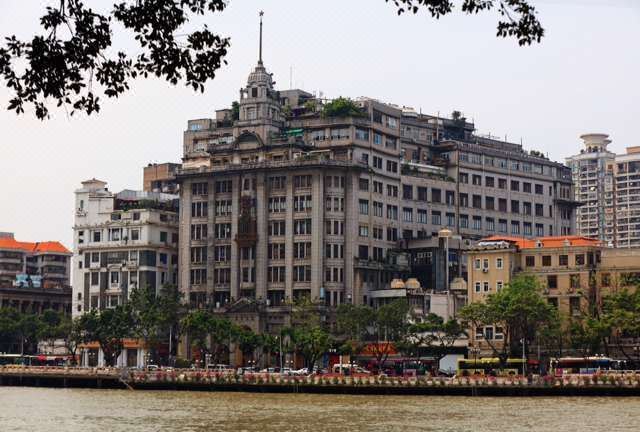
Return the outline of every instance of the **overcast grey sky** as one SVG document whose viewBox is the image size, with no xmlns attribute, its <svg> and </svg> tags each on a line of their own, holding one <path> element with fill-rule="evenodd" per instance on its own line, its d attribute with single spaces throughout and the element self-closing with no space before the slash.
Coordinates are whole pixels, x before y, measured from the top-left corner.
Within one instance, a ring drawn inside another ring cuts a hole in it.
<svg viewBox="0 0 640 432">
<path fill-rule="evenodd" d="M 625 147 L 640 144 L 634 131 L 640 112 L 640 48 L 640 0 L 536 0 L 547 35 L 539 46 L 519 47 L 515 41 L 495 38 L 496 14 L 492 12 L 473 17 L 457 14 L 436 21 L 424 14 L 397 17 L 392 5 L 380 0 L 326 0 L 319 2 L 292 0 L 231 0 L 227 11 L 207 21 L 212 28 L 233 39 L 228 64 L 202 94 L 153 79 L 136 81 L 131 92 L 117 100 L 106 101 L 98 116 L 67 118 L 64 111 L 53 111 L 53 119 L 42 122 L 28 115 L 19 117 L 4 109 L 10 94 L 0 84 L 0 187 L 0 231 L 12 231 L 24 241 L 60 240 L 71 248 L 73 216 L 73 192 L 84 179 L 96 177 L 107 181 L 112 190 L 142 187 L 142 167 L 151 161 L 180 161 L 182 133 L 188 119 L 212 116 L 215 109 L 230 106 L 257 60 L 257 12 L 265 9 L 264 61 L 281 89 L 288 88 L 292 66 L 294 87 L 323 92 L 327 96 L 366 96 L 419 109 L 426 113 L 449 113 L 456 108 L 475 121 L 478 131 L 524 142 L 526 149 L 539 149 L 557 161 L 577 152 L 580 146 L 579 135 L 590 131 L 610 133 L 615 151 L 622 152 Z M 0 0 L 0 36 L 12 34 L 27 38 L 39 31 L 37 23 L 47 1 Z M 87 4 L 104 5 L 113 3 L 89 0 Z"/>
</svg>

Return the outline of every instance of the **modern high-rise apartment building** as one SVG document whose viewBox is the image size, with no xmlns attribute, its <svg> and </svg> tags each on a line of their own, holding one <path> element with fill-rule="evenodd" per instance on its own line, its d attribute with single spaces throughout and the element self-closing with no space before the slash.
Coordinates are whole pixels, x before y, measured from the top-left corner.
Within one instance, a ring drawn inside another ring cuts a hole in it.
<svg viewBox="0 0 640 432">
<path fill-rule="evenodd" d="M 571 168 L 574 183 L 575 199 L 582 204 L 577 210 L 576 219 L 576 231 L 581 235 L 597 239 L 612 245 L 614 241 L 614 222 L 615 218 L 614 205 L 614 188 L 613 173 L 615 154 L 606 148 L 611 141 L 606 134 L 585 134 L 580 137 L 584 142 L 584 147 L 578 155 L 567 158 L 567 164 Z"/>
<path fill-rule="evenodd" d="M 640 147 L 629 147 L 626 154 L 617 155 L 606 148 L 611 142 L 607 134 L 588 134 L 581 136 L 585 146 L 578 155 L 567 158 L 567 164 L 571 167 L 574 183 L 575 199 L 582 205 L 578 208 L 576 218 L 577 232 L 581 235 L 601 240 L 607 245 L 615 247 L 640 247 Z"/>
<path fill-rule="evenodd" d="M 322 300 L 332 306 L 345 302 L 370 303 L 372 291 L 388 288 L 391 279 L 412 276 L 408 250 L 434 237 L 444 226 L 467 240 L 495 233 L 527 237 L 575 233 L 575 223 L 571 171 L 563 165 L 549 160 L 537 152 L 526 152 L 520 145 L 475 135 L 473 125 L 457 114 L 451 119 L 419 114 L 413 110 L 362 98 L 357 100 L 357 108 L 344 111 L 327 109 L 332 105 L 302 90 L 276 91 L 272 75 L 266 70 L 261 57 L 232 109 L 217 110 L 215 118 L 190 120 L 184 135 L 182 168 L 178 173 L 181 200 L 180 213 L 179 287 L 193 306 L 211 305 L 217 308 L 244 297 L 274 310 L 288 301 L 304 296 Z M 269 330 L 283 324 L 283 318 L 274 317 L 255 327 L 259 330 Z"/>
<path fill-rule="evenodd" d="M 117 193 L 110 192 L 103 181 L 93 179 L 82 182 L 82 187 L 75 192 L 74 255 L 73 290 L 73 314 L 78 315 L 90 310 L 113 307 L 126 301 L 131 288 L 144 287 L 158 291 L 165 284 L 177 283 L 177 199 L 175 195 L 127 190 Z"/>
<path fill-rule="evenodd" d="M 640 247 L 640 146 L 633 147 L 628 147 L 626 154 L 620 154 L 616 156 L 614 170 L 615 212 L 615 247 Z"/>
</svg>

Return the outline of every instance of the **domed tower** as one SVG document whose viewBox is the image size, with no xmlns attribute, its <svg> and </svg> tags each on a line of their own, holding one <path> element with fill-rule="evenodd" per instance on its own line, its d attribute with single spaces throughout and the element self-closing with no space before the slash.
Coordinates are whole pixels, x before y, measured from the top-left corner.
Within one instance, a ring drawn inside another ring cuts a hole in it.
<svg viewBox="0 0 640 432">
<path fill-rule="evenodd" d="M 282 113 L 280 100 L 278 92 L 274 88 L 274 83 L 272 74 L 268 72 L 264 66 L 262 58 L 262 20 L 263 12 L 260 12 L 260 31 L 259 54 L 258 64 L 249 75 L 246 87 L 240 90 L 240 102 L 239 121 L 237 125 L 244 129 L 252 129 L 261 136 L 265 142 L 270 132 L 279 132 L 284 120 Z"/>
</svg>

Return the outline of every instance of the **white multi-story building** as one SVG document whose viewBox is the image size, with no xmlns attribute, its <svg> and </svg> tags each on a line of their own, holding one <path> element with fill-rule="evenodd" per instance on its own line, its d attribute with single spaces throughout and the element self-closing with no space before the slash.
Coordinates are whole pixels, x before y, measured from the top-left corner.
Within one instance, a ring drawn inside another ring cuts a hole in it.
<svg viewBox="0 0 640 432">
<path fill-rule="evenodd" d="M 640 146 L 627 147 L 627 153 L 616 156 L 614 169 L 615 183 L 615 220 L 616 232 L 615 245 L 618 247 L 640 247 Z"/>
<path fill-rule="evenodd" d="M 587 134 L 581 136 L 585 146 L 579 154 L 567 158 L 567 163 L 571 167 L 576 201 L 582 204 L 577 211 L 576 226 L 578 234 L 600 240 L 613 247 L 640 247 L 640 147 L 629 147 L 626 154 L 617 155 L 606 148 L 611 142 L 607 134 Z"/>
<path fill-rule="evenodd" d="M 109 192 L 104 181 L 93 179 L 82 182 L 82 187 L 75 192 L 75 199 L 73 295 L 72 311 L 75 317 L 93 309 L 101 310 L 114 307 L 127 301 L 130 292 L 137 287 L 151 289 L 157 293 L 163 284 L 177 284 L 177 245 L 178 241 L 177 226 L 178 196 L 160 193 L 125 190 L 118 193 Z M 144 350 L 137 343 L 128 343 L 124 353 L 118 360 L 118 364 L 133 366 L 141 364 Z M 101 364 L 101 354 L 97 349 L 85 351 L 84 361 L 89 364 Z"/>
</svg>

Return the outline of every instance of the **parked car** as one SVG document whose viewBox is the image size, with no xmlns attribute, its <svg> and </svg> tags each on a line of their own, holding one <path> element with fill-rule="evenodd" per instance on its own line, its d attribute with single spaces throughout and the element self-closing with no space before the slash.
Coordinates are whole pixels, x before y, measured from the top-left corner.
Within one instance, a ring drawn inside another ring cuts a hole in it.
<svg viewBox="0 0 640 432">
<path fill-rule="evenodd" d="M 209 371 L 211 371 L 221 373 L 233 373 L 234 371 L 234 367 L 233 369 L 230 365 L 222 364 L 210 364 L 205 368 Z"/>
</svg>

